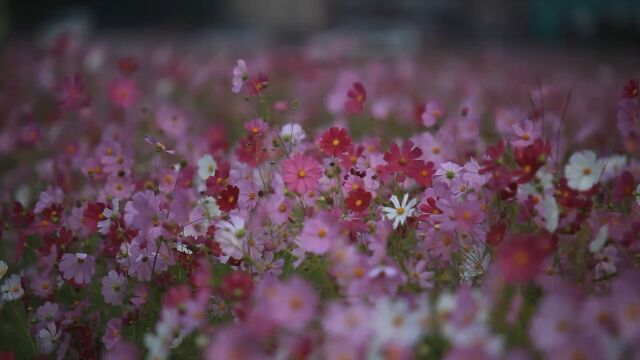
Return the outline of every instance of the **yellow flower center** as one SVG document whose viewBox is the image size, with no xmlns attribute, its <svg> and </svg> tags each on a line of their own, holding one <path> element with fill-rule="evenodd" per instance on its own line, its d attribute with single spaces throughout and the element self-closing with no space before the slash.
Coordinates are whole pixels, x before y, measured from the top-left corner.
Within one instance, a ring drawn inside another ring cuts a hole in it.
<svg viewBox="0 0 640 360">
<path fill-rule="evenodd" d="M 338 139 L 334 139 L 332 142 L 333 146 L 338 146 L 340 144 L 340 140 Z"/>
<path fill-rule="evenodd" d="M 587 167 L 583 169 L 583 175 L 585 175 L 586 176 L 591 174 L 592 173 L 592 169 L 588 167 Z"/>
<path fill-rule="evenodd" d="M 356 207 L 357 206 L 361 206 L 363 202 L 362 201 L 361 199 L 357 199 L 355 202 Z"/>
<path fill-rule="evenodd" d="M 405 208 L 401 207 L 400 207 L 396 209 L 397 214 L 399 215 L 403 215 L 405 212 Z"/>
<path fill-rule="evenodd" d="M 306 172 L 303 170 L 299 170 L 297 174 L 299 178 L 304 178 L 306 176 Z"/>
<path fill-rule="evenodd" d="M 317 235 L 318 237 L 323 238 L 327 236 L 327 230 L 323 228 L 322 228 L 318 230 Z"/>
</svg>

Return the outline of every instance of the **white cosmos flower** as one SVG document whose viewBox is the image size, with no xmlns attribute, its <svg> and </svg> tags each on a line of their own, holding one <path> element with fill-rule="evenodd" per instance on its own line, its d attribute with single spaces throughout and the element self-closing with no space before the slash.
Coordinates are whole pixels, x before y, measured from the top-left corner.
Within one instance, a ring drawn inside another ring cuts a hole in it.
<svg viewBox="0 0 640 360">
<path fill-rule="evenodd" d="M 0 279 L 2 279 L 7 272 L 8 270 L 8 266 L 6 262 L 2 260 L 0 260 Z"/>
<path fill-rule="evenodd" d="M 282 141 L 286 143 L 297 144 L 307 137 L 302 127 L 298 124 L 293 123 L 289 123 L 284 125 L 280 133 L 280 138 L 281 136 Z"/>
<path fill-rule="evenodd" d="M 119 212 L 119 204 L 118 199 L 112 199 L 112 210 L 106 206 L 102 213 L 104 220 L 99 221 L 97 225 L 100 233 L 104 235 L 108 234 L 111 226 L 111 221 L 116 218 Z"/>
<path fill-rule="evenodd" d="M 411 346 L 422 336 L 422 328 L 421 324 L 422 314 L 416 312 L 411 310 L 409 304 L 403 299 L 392 300 L 386 297 L 377 301 L 375 309 L 372 314 L 371 325 L 373 331 L 372 348 L 371 350 L 375 351 L 381 346 L 390 342 L 403 346 Z"/>
<path fill-rule="evenodd" d="M 575 153 L 570 157 L 569 162 L 565 168 L 565 177 L 567 178 L 569 188 L 579 191 L 586 191 L 592 188 L 599 180 L 604 168 L 604 164 L 602 161 L 598 160 L 596 155 L 593 151 L 588 150 Z"/>
<path fill-rule="evenodd" d="M 409 201 L 408 198 L 408 194 L 404 194 L 402 202 L 400 203 L 397 197 L 394 194 L 390 199 L 394 206 L 392 207 L 382 207 L 382 211 L 389 220 L 393 221 L 393 226 L 395 230 L 399 225 L 403 225 L 406 221 L 414 212 L 417 201 L 413 199 Z"/>
<path fill-rule="evenodd" d="M 543 219 L 545 220 L 545 229 L 549 231 L 549 232 L 553 232 L 557 229 L 559 220 L 559 208 L 556 201 L 554 196 L 546 195 L 540 205 L 543 211 L 541 211 Z"/>
<path fill-rule="evenodd" d="M 628 162 L 627 156 L 623 155 L 613 155 L 600 160 L 606 165 L 603 172 L 601 179 L 604 182 L 612 179 L 619 175 L 624 169 Z"/>
<path fill-rule="evenodd" d="M 202 198 L 202 203 L 205 210 L 209 218 L 215 218 L 220 217 L 221 213 L 220 209 L 215 198 L 210 196 L 209 196 Z"/>
<path fill-rule="evenodd" d="M 14 274 L 7 278 L 4 282 L 0 288 L 0 294 L 4 300 L 9 301 L 17 300 L 21 298 L 24 294 L 24 290 L 21 285 L 20 276 Z"/>
<path fill-rule="evenodd" d="M 210 154 L 206 154 L 197 161 L 198 172 L 198 176 L 202 181 L 206 181 L 208 177 L 213 176 L 217 167 L 217 163 Z"/>
<path fill-rule="evenodd" d="M 597 234 L 593 240 L 591 242 L 589 248 L 590 252 L 595 254 L 596 253 L 600 251 L 604 246 L 608 238 L 609 234 L 609 230 L 608 225 L 604 224 L 599 230 Z"/>
<path fill-rule="evenodd" d="M 243 252 L 245 243 L 246 231 L 244 227 L 244 220 L 241 216 L 232 215 L 228 221 L 222 221 L 218 222 L 216 235 L 222 250 L 226 255 L 234 258 L 235 259 L 241 259 L 243 256 Z"/>
</svg>

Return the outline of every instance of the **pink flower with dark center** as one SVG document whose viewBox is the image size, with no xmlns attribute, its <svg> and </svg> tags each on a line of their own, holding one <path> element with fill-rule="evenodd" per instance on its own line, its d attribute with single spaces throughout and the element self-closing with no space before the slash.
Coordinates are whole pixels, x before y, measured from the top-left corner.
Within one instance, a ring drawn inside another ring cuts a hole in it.
<svg viewBox="0 0 640 360">
<path fill-rule="evenodd" d="M 91 281 L 91 279 L 95 272 L 95 260 L 93 256 L 83 253 L 77 253 L 75 254 L 67 253 L 62 256 L 59 264 L 59 268 L 62 273 L 62 277 L 66 280 L 71 281 L 77 285 L 83 286 L 84 285 L 88 285 Z"/>
<path fill-rule="evenodd" d="M 283 178 L 285 183 L 288 188 L 301 194 L 303 194 L 309 191 L 315 191 L 318 187 L 320 179 L 322 175 L 322 169 L 319 163 L 311 157 L 306 156 L 302 154 L 296 154 L 295 156 L 282 162 L 283 174 Z"/>
</svg>

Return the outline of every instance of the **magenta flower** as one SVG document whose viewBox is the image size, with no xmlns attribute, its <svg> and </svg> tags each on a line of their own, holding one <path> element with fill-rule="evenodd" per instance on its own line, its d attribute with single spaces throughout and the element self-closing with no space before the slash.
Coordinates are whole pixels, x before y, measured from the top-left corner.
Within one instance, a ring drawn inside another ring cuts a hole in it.
<svg viewBox="0 0 640 360">
<path fill-rule="evenodd" d="M 137 100 L 139 96 L 139 92 L 135 82 L 131 79 L 127 78 L 122 78 L 124 79 L 116 80 L 110 83 L 108 90 L 109 98 L 113 104 L 119 107 L 126 109 L 131 107 Z"/>
<path fill-rule="evenodd" d="M 257 118 L 245 123 L 244 127 L 250 136 L 260 136 L 264 135 L 269 128 L 269 125 L 260 118 Z"/>
<path fill-rule="evenodd" d="M 294 277 L 283 283 L 274 284 L 275 289 L 264 289 L 268 292 L 273 290 L 275 292 L 265 299 L 261 299 L 262 292 L 256 293 L 256 298 L 264 303 L 269 312 L 268 316 L 278 325 L 290 331 L 301 331 L 316 315 L 318 299 L 313 289 L 310 285 L 300 278 Z"/>
<path fill-rule="evenodd" d="M 288 188 L 300 194 L 303 194 L 309 191 L 315 191 L 318 187 L 320 179 L 322 175 L 322 169 L 319 163 L 313 158 L 300 154 L 296 154 L 293 158 L 282 161 L 283 177 L 285 183 Z"/>
<path fill-rule="evenodd" d="M 75 254 L 67 253 L 62 256 L 59 264 L 59 268 L 62 273 L 62 277 L 66 280 L 71 281 L 79 286 L 88 285 L 91 281 L 91 279 L 95 272 L 95 260 L 93 256 L 83 253 L 77 253 Z"/>
<path fill-rule="evenodd" d="M 62 110 L 72 110 L 81 108 L 89 105 L 90 99 L 85 91 L 85 87 L 81 74 L 77 73 L 73 75 L 65 77 L 56 87 L 57 99 L 58 104 Z"/>
<path fill-rule="evenodd" d="M 102 288 L 102 294 L 106 303 L 114 305 L 118 305 L 122 304 L 123 299 L 126 288 L 126 278 L 122 274 L 118 274 L 116 271 L 112 270 L 101 280 Z"/>
</svg>

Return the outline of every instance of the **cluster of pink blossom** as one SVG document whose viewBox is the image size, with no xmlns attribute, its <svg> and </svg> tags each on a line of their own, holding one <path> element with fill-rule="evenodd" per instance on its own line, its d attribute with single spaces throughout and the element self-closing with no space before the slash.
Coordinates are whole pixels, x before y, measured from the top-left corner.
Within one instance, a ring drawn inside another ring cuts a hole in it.
<svg viewBox="0 0 640 360">
<path fill-rule="evenodd" d="M 424 58 L 397 57 L 364 61 L 346 50 L 327 58 L 330 50 L 314 44 L 294 50 L 247 51 L 241 60 L 224 48 L 209 52 L 186 45 L 148 42 L 124 46 L 104 40 L 89 42 L 69 38 L 50 47 L 11 45 L 4 54 L 0 98 L 0 251 L 0 359 L 49 357 L 89 359 L 165 359 L 171 356 L 213 359 L 412 359 L 416 358 L 479 359 L 628 359 L 640 357 L 640 128 L 640 84 L 634 69 L 591 63 L 547 65 L 550 57 L 523 59 L 497 51 L 462 60 L 450 53 Z"/>
</svg>

